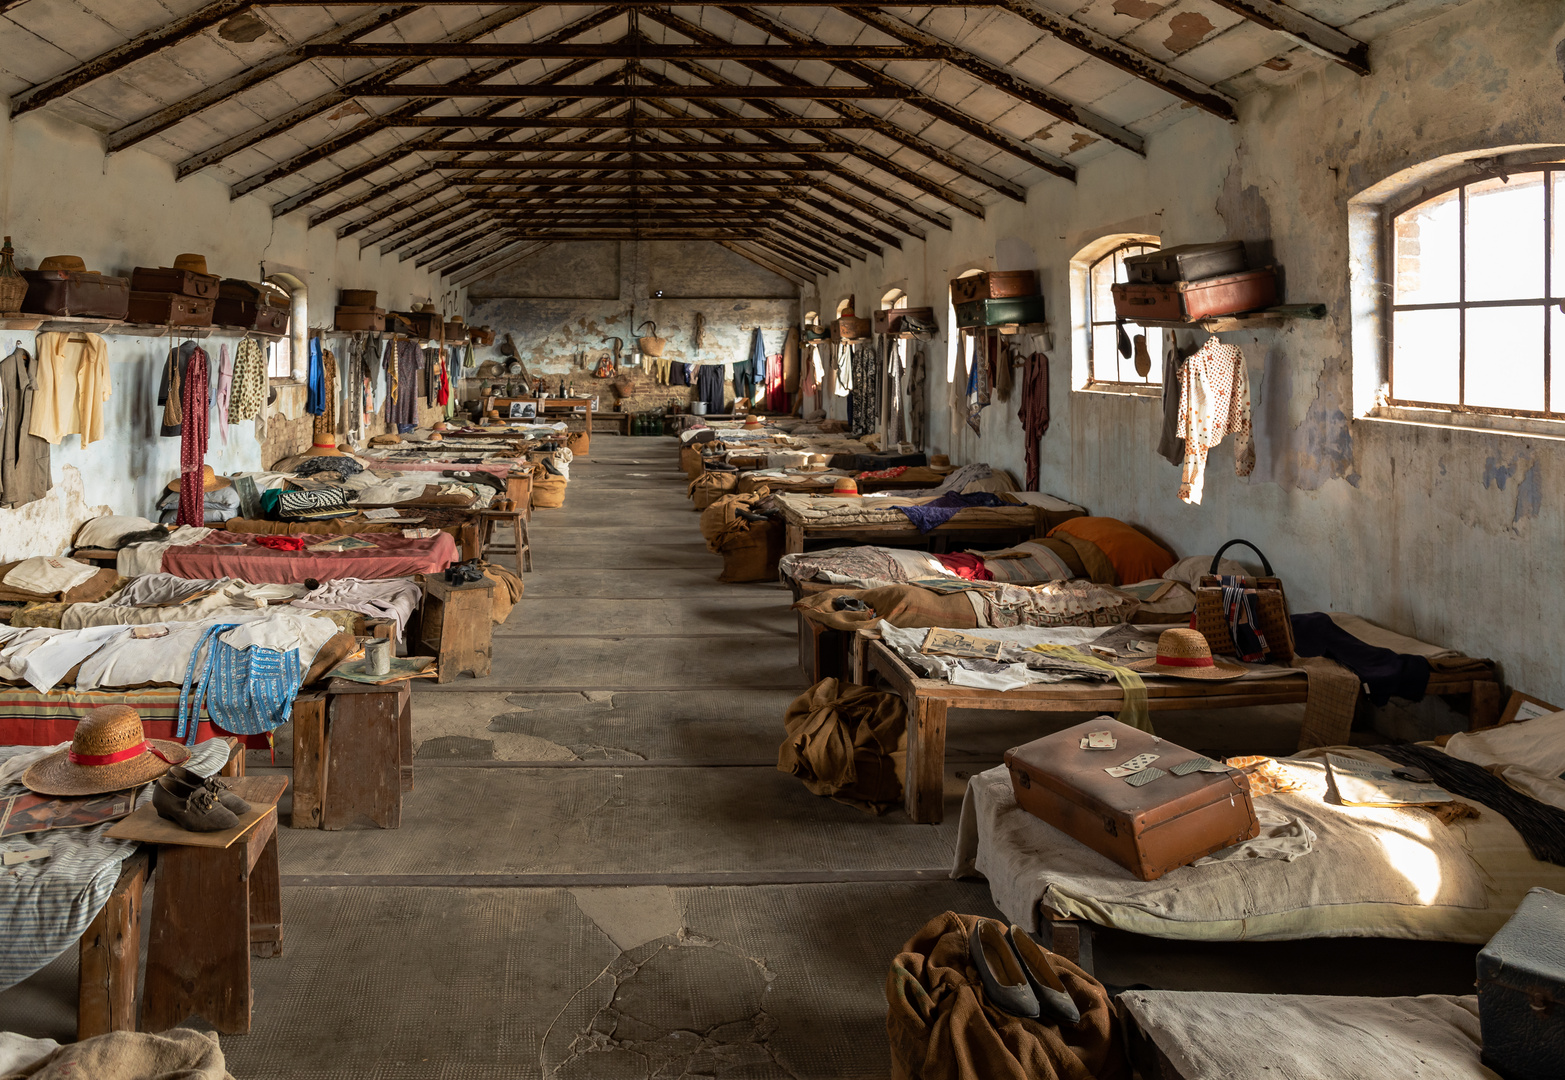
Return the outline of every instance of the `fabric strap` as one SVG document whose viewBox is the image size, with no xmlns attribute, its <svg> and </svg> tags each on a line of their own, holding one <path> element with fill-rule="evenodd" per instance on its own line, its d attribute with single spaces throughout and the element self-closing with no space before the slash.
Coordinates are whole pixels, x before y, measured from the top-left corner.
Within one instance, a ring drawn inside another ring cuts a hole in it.
<svg viewBox="0 0 1565 1080">
<path fill-rule="evenodd" d="M 1268 651 L 1267 641 L 1259 626 L 1254 589 L 1247 587 L 1246 578 L 1226 575 L 1220 578 L 1223 606 L 1229 622 L 1230 631 L 1238 659 L 1247 662 L 1257 662 L 1263 659 Z"/>
<path fill-rule="evenodd" d="M 104 755 L 81 754 L 72 750 L 67 752 L 67 758 L 71 763 L 84 766 L 103 766 L 130 760 L 148 751 L 167 763 L 171 760 L 154 746 L 144 740 L 135 746 L 119 751 Z"/>
<path fill-rule="evenodd" d="M 1063 659 L 1110 671 L 1120 685 L 1125 701 L 1116 719 L 1120 722 L 1147 732 L 1153 731 L 1149 713 L 1147 692 L 1144 681 L 1139 673 L 1129 668 L 1113 665 L 1095 656 L 1070 646 L 1045 644 L 1031 646 L 1032 651 L 1053 655 Z"/>
</svg>

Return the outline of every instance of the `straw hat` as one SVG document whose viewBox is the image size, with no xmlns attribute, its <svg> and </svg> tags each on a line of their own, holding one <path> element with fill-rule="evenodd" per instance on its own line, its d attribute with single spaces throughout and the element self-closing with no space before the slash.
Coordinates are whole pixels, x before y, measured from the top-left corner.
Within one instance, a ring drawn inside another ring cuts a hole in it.
<svg viewBox="0 0 1565 1080">
<path fill-rule="evenodd" d="M 232 486 L 232 481 L 228 478 L 217 476 L 211 466 L 203 465 L 202 469 L 203 483 L 203 490 L 208 492 Z M 180 491 L 182 482 L 179 477 L 167 485 L 167 489 L 173 491 Z"/>
<path fill-rule="evenodd" d="M 839 497 L 851 497 L 860 495 L 856 481 L 851 477 L 841 477 L 836 480 L 834 487 L 833 495 Z"/>
<path fill-rule="evenodd" d="M 84 261 L 81 257 L 73 255 L 55 255 L 44 258 L 39 264 L 38 271 L 53 271 L 73 273 L 84 273 L 88 272 Z"/>
<path fill-rule="evenodd" d="M 1229 661 L 1214 660 L 1207 639 L 1198 631 L 1185 628 L 1164 630 L 1159 637 L 1155 659 L 1138 661 L 1125 665 L 1133 670 L 1151 674 L 1201 680 L 1228 680 L 1243 677 L 1246 669 Z"/>
<path fill-rule="evenodd" d="M 126 705 L 108 705 L 90 710 L 77 726 L 69 749 L 57 752 L 29 766 L 21 780 L 33 792 L 56 796 L 83 796 L 119 791 L 143 785 L 163 775 L 172 766 L 189 760 L 190 750 L 175 741 L 146 739 L 138 712 Z"/>
<path fill-rule="evenodd" d="M 312 446 L 309 456 L 347 456 L 345 452 L 340 449 L 331 436 L 317 436 L 312 441 Z M 323 442 L 314 440 L 325 438 L 327 441 Z"/>
<path fill-rule="evenodd" d="M 173 263 L 173 268 L 204 275 L 208 275 L 207 263 L 204 255 L 200 254 L 187 253 L 177 256 Z"/>
<path fill-rule="evenodd" d="M 742 427 L 747 430 L 754 429 L 758 429 L 764 427 L 764 423 L 760 416 L 755 414 L 751 414 L 746 417 Z"/>
</svg>

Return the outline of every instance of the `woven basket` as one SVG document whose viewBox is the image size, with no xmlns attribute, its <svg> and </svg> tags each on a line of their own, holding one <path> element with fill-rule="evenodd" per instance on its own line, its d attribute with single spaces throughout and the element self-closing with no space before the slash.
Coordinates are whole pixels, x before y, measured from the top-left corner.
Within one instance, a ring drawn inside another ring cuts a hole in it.
<svg viewBox="0 0 1565 1080">
<path fill-rule="evenodd" d="M 532 494 L 532 506 L 536 508 L 558 508 L 563 506 L 567 484 L 565 478 L 549 474 L 533 479 Z"/>
<path fill-rule="evenodd" d="M 1242 544 L 1252 550 L 1261 560 L 1264 576 L 1244 579 L 1246 588 L 1254 596 L 1257 624 L 1267 643 L 1266 659 L 1278 663 L 1291 663 L 1295 654 L 1290 614 L 1282 582 L 1273 573 L 1268 559 L 1253 545 L 1243 540 L 1233 540 L 1224 545 L 1215 556 L 1209 573 L 1203 576 L 1195 590 L 1196 600 L 1193 627 L 1205 637 L 1214 655 L 1238 656 L 1223 603 L 1221 580 L 1217 572 L 1222 553 L 1235 544 Z"/>
</svg>

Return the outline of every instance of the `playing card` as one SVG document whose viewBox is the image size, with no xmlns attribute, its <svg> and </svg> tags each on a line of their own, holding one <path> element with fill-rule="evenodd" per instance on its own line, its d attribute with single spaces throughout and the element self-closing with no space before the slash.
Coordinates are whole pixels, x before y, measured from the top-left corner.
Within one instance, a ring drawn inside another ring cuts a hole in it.
<svg viewBox="0 0 1565 1080">
<path fill-rule="evenodd" d="M 1184 776 L 1196 771 L 1202 770 L 1215 764 L 1212 760 L 1206 757 L 1197 757 L 1178 764 L 1171 767 L 1169 771 L 1178 776 Z"/>
<path fill-rule="evenodd" d="M 1126 783 L 1136 787 L 1143 786 L 1165 775 L 1165 771 L 1154 767 L 1148 767 L 1123 778 Z"/>
<path fill-rule="evenodd" d="M 1109 767 L 1104 770 L 1108 775 L 1118 778 L 1122 778 L 1129 775 L 1139 770 L 1122 766 L 1116 767 Z"/>
<path fill-rule="evenodd" d="M 1093 748 L 1113 748 L 1117 745 L 1117 741 L 1111 732 L 1105 731 L 1087 733 L 1087 744 Z"/>
<path fill-rule="evenodd" d="M 1109 775 L 1121 778 L 1140 771 L 1158 759 L 1159 755 L 1144 753 L 1115 767 L 1106 768 L 1105 770 Z"/>
</svg>

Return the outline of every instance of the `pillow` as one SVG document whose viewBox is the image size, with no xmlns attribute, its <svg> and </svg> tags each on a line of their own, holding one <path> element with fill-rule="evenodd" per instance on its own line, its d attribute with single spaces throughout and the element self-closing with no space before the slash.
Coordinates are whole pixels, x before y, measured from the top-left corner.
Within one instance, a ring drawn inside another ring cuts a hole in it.
<svg viewBox="0 0 1565 1080">
<path fill-rule="evenodd" d="M 1477 732 L 1453 734 L 1444 749 L 1450 756 L 1482 766 L 1497 776 L 1509 786 L 1549 805 L 1565 808 L 1565 780 L 1560 779 L 1565 770 L 1565 712 L 1554 712 L 1534 719 L 1503 725 Z"/>
<path fill-rule="evenodd" d="M 154 523 L 142 517 L 109 515 L 92 519 L 81 527 L 75 538 L 75 547 L 113 550 L 118 548 L 123 537 L 155 528 Z"/>
<path fill-rule="evenodd" d="M 985 569 L 991 574 L 994 581 L 1015 584 L 1034 584 L 1058 580 L 1067 580 L 1074 576 L 1069 562 L 1056 550 L 1055 545 L 1069 550 L 1069 546 L 1060 541 L 1034 541 L 1019 545 L 1015 548 L 986 552 L 980 551 L 970 552 L 983 559 Z"/>
<path fill-rule="evenodd" d="M 27 559 L 18 563 L 1 579 L 6 587 L 36 594 L 51 595 L 64 593 L 96 576 L 99 571 L 98 567 L 61 556 L 41 556 Z"/>
<path fill-rule="evenodd" d="M 1104 584 L 1134 583 L 1161 576 L 1175 564 L 1174 556 L 1141 532 L 1121 520 L 1104 517 L 1076 517 L 1063 522 L 1049 533 L 1050 538 L 1062 535 L 1096 546 L 1112 567 L 1116 580 Z"/>
<path fill-rule="evenodd" d="M 1200 578 L 1209 573 L 1213 561 L 1211 556 L 1191 556 L 1178 561 L 1161 575 L 1163 578 L 1179 582 L 1192 589 L 1198 587 Z M 1247 576 L 1248 572 L 1237 562 L 1224 558 L 1219 563 L 1219 574 L 1225 576 Z"/>
</svg>

